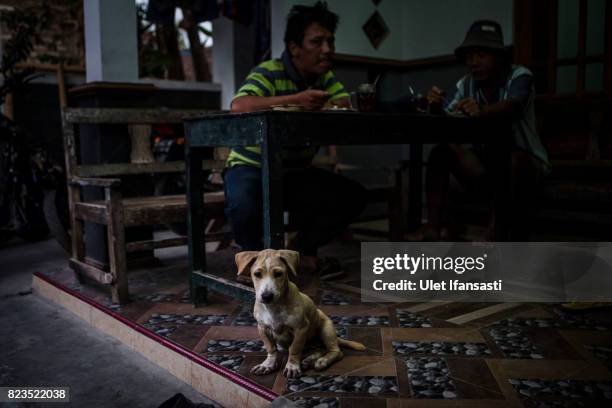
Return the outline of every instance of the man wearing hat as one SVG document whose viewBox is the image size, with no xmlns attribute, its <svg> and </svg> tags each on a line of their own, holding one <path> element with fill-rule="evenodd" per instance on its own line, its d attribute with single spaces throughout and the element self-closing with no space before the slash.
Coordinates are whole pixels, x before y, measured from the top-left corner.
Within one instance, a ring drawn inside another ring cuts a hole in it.
<svg viewBox="0 0 612 408">
<path fill-rule="evenodd" d="M 535 97 L 533 74 L 523 66 L 512 65 L 509 52 L 505 49 L 501 27 L 497 22 L 484 20 L 473 22 L 463 42 L 455 51 L 458 58 L 465 63 L 468 73 L 457 82 L 455 95 L 450 101 L 445 100 L 444 92 L 434 86 L 426 96 L 431 109 L 442 108 L 447 114 L 462 115 L 473 117 L 490 117 L 511 118 L 513 122 L 514 145 L 512 155 L 511 196 L 513 202 L 511 208 L 515 209 L 513 227 L 526 222 L 529 204 L 541 180 L 550 170 L 547 153 L 538 136 L 535 125 L 534 101 Z M 475 188 L 491 192 L 495 180 L 487 179 L 490 157 L 482 146 L 450 145 L 439 145 L 434 148 L 429 156 L 426 179 L 428 222 L 417 233 L 415 239 L 447 239 L 448 232 L 444 215 L 451 174 L 466 188 Z M 491 211 L 488 232 L 484 239 L 491 239 L 496 215 Z M 514 239 L 526 239 L 526 228 L 516 228 Z"/>
</svg>

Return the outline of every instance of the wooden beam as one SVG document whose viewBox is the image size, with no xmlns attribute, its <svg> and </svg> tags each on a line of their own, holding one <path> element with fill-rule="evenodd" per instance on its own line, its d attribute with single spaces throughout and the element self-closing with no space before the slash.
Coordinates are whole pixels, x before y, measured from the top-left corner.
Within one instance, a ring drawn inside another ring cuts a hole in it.
<svg viewBox="0 0 612 408">
<path fill-rule="evenodd" d="M 194 271 L 200 280 L 204 282 L 207 289 L 213 291 L 235 298 L 250 302 L 254 301 L 255 295 L 254 288 L 235 281 L 227 279 L 214 275 L 208 273 L 204 273 L 200 271 Z"/>
<path fill-rule="evenodd" d="M 180 124 L 186 119 L 201 116 L 212 113 L 218 113 L 221 111 L 199 110 L 180 110 L 158 109 L 137 109 L 115 108 L 69 108 L 64 110 L 63 115 L 65 121 L 69 123 L 78 124 L 162 124 L 173 123 Z"/>
<path fill-rule="evenodd" d="M 110 271 L 113 277 L 113 284 L 111 288 L 112 299 L 114 303 L 127 303 L 129 300 L 127 270 L 127 255 L 125 249 L 126 245 L 125 238 L 125 230 L 123 216 L 123 209 L 121 204 L 122 196 L 120 192 L 112 189 L 105 189 L 105 199 L 108 217 L 108 221 L 106 229 Z"/>
<path fill-rule="evenodd" d="M 75 222 L 80 220 L 93 222 L 99 224 L 106 225 L 108 222 L 108 218 L 103 204 L 93 204 L 89 203 L 75 202 L 72 208 L 71 214 L 75 218 Z"/>
<path fill-rule="evenodd" d="M 185 236 L 178 237 L 155 241 L 140 241 L 128 242 L 126 245 L 126 252 L 130 253 L 140 251 L 151 250 L 164 248 L 177 246 L 186 245 L 189 239 Z M 207 233 L 205 236 L 205 242 L 215 242 L 224 240 L 232 237 L 232 233 L 227 232 L 223 233 Z"/>
<path fill-rule="evenodd" d="M 31 68 L 37 71 L 41 71 L 56 72 L 58 68 L 58 64 L 33 63 L 17 63 L 16 66 L 19 69 Z M 63 72 L 68 73 L 85 74 L 86 70 L 84 66 L 76 65 L 63 65 Z"/>
<path fill-rule="evenodd" d="M 161 240 L 155 241 L 150 240 L 142 241 L 138 241 L 130 242 L 126 243 L 126 252 L 129 253 L 140 251 L 148 251 L 156 249 L 178 246 L 185 245 L 187 242 L 187 237 L 179 237 Z"/>
<path fill-rule="evenodd" d="M 76 169 L 76 174 L 80 177 L 92 177 L 109 176 L 128 175 L 141 174 L 164 173 L 174 173 L 185 172 L 185 161 L 174 161 L 172 162 L 162 162 L 135 164 L 129 163 L 98 164 L 92 165 L 78 165 Z M 222 170 L 225 166 L 225 161 L 221 160 L 203 160 L 203 170 Z"/>
<path fill-rule="evenodd" d="M 70 266 L 74 271 L 90 278 L 97 282 L 104 284 L 110 284 L 113 282 L 113 278 L 111 274 L 96 268 L 78 260 L 71 258 L 69 262 Z"/>
<path fill-rule="evenodd" d="M 528 67 L 532 67 L 533 61 L 533 29 L 534 25 L 533 18 L 533 7 L 532 0 L 515 0 L 513 12 L 514 16 L 513 21 L 513 46 L 514 62 Z"/>
<path fill-rule="evenodd" d="M 92 178 L 74 177 L 68 180 L 69 185 L 76 185 L 84 187 L 85 186 L 89 186 L 109 188 L 118 188 L 121 184 L 121 180 L 116 178 Z"/>
</svg>

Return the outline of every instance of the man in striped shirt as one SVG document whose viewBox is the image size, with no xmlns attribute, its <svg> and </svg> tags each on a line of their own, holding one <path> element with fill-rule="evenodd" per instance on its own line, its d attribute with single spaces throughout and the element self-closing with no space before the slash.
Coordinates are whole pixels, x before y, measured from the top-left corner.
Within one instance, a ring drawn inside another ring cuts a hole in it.
<svg viewBox="0 0 612 408">
<path fill-rule="evenodd" d="M 267 109 L 275 105 L 298 105 L 307 110 L 321 110 L 324 106 L 335 105 L 342 107 L 350 106 L 349 95 L 330 69 L 334 50 L 334 35 L 339 17 L 328 10 L 325 3 L 319 2 L 312 6 L 295 5 L 288 15 L 284 40 L 286 47 L 281 58 L 263 62 L 250 73 L 232 101 L 232 112 L 247 112 Z M 318 148 L 308 147 L 283 150 L 283 203 L 286 210 L 296 214 L 302 222 L 292 248 L 302 253 L 302 271 L 314 271 L 317 266 L 317 249 L 327 243 L 346 228 L 365 208 L 365 191 L 361 185 L 337 174 L 312 167 L 311 162 Z M 232 226 L 236 242 L 245 250 L 260 250 L 263 246 L 263 224 L 260 146 L 235 147 L 229 155 L 225 175 L 226 212 Z"/>
</svg>

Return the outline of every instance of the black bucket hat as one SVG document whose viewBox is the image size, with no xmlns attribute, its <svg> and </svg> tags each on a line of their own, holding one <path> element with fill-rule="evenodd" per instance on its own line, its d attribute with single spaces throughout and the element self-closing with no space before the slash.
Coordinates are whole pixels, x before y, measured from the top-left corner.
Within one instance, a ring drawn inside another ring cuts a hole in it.
<svg viewBox="0 0 612 408">
<path fill-rule="evenodd" d="M 464 59 L 467 52 L 472 49 L 484 49 L 505 55 L 506 57 L 507 51 L 504 45 L 502 29 L 499 23 L 489 20 L 480 20 L 473 23 L 468 31 L 462 44 L 455 49 L 455 54 L 460 60 Z"/>
</svg>

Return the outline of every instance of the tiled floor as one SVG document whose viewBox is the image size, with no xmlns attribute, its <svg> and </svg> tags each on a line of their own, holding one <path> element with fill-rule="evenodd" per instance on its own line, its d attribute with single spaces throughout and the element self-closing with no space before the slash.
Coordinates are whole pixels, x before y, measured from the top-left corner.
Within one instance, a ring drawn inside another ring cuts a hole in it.
<svg viewBox="0 0 612 408">
<path fill-rule="evenodd" d="M 437 406 L 478 406 L 575 407 L 612 406 L 612 315 L 609 310 L 580 314 L 568 314 L 554 305 L 530 304 L 450 303 L 418 303 L 384 304 L 361 303 L 353 269 L 358 267 L 359 247 L 350 246 L 337 250 L 352 269 L 346 278 L 327 283 L 301 277 L 300 285 L 333 320 L 340 336 L 361 342 L 368 348 L 362 352 L 347 350 L 344 359 L 322 372 L 308 371 L 300 378 L 288 380 L 277 373 L 261 376 L 252 375 L 249 370 L 264 359 L 265 353 L 256 331 L 250 305 L 244 305 L 233 299 L 212 295 L 206 305 L 194 309 L 187 297 L 188 278 L 184 259 L 167 259 L 168 267 L 156 270 L 136 271 L 130 274 L 130 289 L 133 301 L 125 306 L 111 305 L 106 289 L 89 284 L 77 284 L 68 269 L 45 271 L 49 278 L 84 295 L 177 344 L 292 400 L 300 407 L 398 407 L 421 406 L 422 400 Z M 232 255 L 229 251 L 210 254 L 211 266 L 233 271 Z"/>
</svg>

